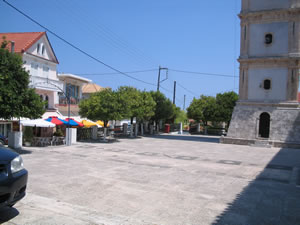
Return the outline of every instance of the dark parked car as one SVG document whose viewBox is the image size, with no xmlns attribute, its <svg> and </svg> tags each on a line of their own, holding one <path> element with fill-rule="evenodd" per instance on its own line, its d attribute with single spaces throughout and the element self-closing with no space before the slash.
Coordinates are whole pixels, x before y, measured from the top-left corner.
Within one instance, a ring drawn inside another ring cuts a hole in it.
<svg viewBox="0 0 300 225">
<path fill-rule="evenodd" d="M 8 138 L 0 134 L 0 145 L 7 145 L 8 143 Z"/>
<path fill-rule="evenodd" d="M 25 196 L 28 174 L 27 170 L 24 169 L 23 165 L 23 161 L 20 155 L 4 147 L 0 147 L 0 208 L 6 206 L 12 207 L 14 204 Z"/>
</svg>

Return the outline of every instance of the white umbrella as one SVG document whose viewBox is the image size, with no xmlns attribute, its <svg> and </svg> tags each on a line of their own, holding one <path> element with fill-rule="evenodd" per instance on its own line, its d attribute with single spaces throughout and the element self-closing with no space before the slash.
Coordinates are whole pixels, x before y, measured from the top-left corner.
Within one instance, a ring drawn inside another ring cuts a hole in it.
<svg viewBox="0 0 300 225">
<path fill-rule="evenodd" d="M 43 119 L 37 119 L 33 120 L 21 120 L 20 122 L 23 126 L 38 127 L 55 127 L 56 125 L 50 122 L 46 121 Z"/>
</svg>

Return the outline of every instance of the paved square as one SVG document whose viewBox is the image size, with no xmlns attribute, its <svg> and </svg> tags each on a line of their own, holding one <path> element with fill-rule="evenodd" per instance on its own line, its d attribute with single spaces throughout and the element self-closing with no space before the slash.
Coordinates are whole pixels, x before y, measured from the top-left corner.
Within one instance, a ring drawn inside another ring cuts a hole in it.
<svg viewBox="0 0 300 225">
<path fill-rule="evenodd" d="M 108 144 L 100 143 L 81 143 L 68 147 L 27 148 L 22 155 L 29 173 L 27 196 L 12 209 L 7 209 L 0 211 L 0 223 L 9 224 L 109 224 L 137 225 L 142 224 L 170 224 L 174 225 L 193 224 L 231 224 L 235 225 L 270 224 L 294 225 L 300 223 L 300 190 L 297 186 L 299 179 L 300 157 L 300 149 L 257 148 L 246 146 L 216 144 L 217 139 L 200 136 L 161 135 L 136 139 L 121 139 L 117 142 Z"/>
</svg>

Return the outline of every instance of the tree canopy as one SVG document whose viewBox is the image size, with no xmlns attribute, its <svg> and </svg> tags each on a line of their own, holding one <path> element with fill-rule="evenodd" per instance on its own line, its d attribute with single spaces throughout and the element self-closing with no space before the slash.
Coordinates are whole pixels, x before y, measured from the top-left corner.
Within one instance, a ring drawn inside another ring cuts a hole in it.
<svg viewBox="0 0 300 225">
<path fill-rule="evenodd" d="M 88 99 L 82 100 L 79 105 L 80 110 L 79 113 L 82 116 L 92 120 L 103 120 L 106 126 L 109 120 L 118 120 L 127 118 L 131 118 L 132 121 L 135 116 L 137 120 L 142 121 L 152 120 L 157 122 L 161 120 L 167 120 L 171 119 L 174 120 L 181 110 L 177 107 L 161 93 L 152 91 L 151 92 L 141 91 L 133 87 L 127 86 L 121 86 L 115 91 L 108 89 L 95 93 Z"/>
<path fill-rule="evenodd" d="M 7 119 L 24 117 L 29 118 L 39 118 L 44 112 L 45 104 L 35 92 L 34 89 L 28 87 L 29 83 L 29 75 L 22 66 L 23 64 L 21 56 L 14 53 L 10 53 L 6 48 L 7 42 L 4 40 L 1 45 L 0 52 L 0 118 Z"/>
<path fill-rule="evenodd" d="M 222 94 L 217 94 L 216 98 L 217 108 L 217 118 L 218 120 L 223 122 L 227 122 L 227 125 L 229 125 L 233 111 L 235 105 L 239 97 L 237 96 L 239 95 L 232 91 L 230 92 L 226 92 Z"/>
<path fill-rule="evenodd" d="M 188 117 L 197 121 L 198 122 L 202 121 L 206 126 L 208 121 L 215 122 L 226 122 L 228 126 L 231 119 L 232 113 L 237 100 L 238 100 L 238 96 L 235 92 L 231 91 L 232 92 L 226 92 L 222 94 L 217 94 L 216 98 L 214 97 L 201 95 L 199 99 L 194 98 L 190 105 L 187 109 L 187 113 Z"/>
<path fill-rule="evenodd" d="M 133 118 L 136 117 L 138 117 L 141 113 L 141 109 L 142 99 L 141 92 L 137 89 L 133 87 L 127 86 L 122 86 L 118 88 L 117 92 L 122 103 L 123 111 L 123 115 L 121 115 L 125 118 L 131 118 L 131 123 L 133 122 Z"/>
<path fill-rule="evenodd" d="M 105 90 L 92 94 L 90 98 L 83 100 L 79 103 L 79 109 L 80 107 L 79 114 L 83 117 L 87 117 L 87 118 L 95 121 L 96 120 L 100 120 L 104 121 L 104 126 L 107 127 L 108 121 L 111 120 L 117 120 L 122 119 L 124 115 L 124 111 L 123 106 L 118 93 L 113 91 L 110 89 L 105 89 Z"/>
<path fill-rule="evenodd" d="M 188 117 L 197 121 L 198 122 L 202 121 L 205 124 L 203 125 L 207 125 L 207 122 L 210 121 L 216 121 L 216 112 L 217 108 L 216 104 L 216 100 L 215 98 L 211 96 L 207 96 L 201 95 L 199 99 L 194 98 L 190 105 L 187 109 L 187 113 Z"/>
<path fill-rule="evenodd" d="M 155 114 L 150 119 L 157 122 L 161 120 L 165 120 L 172 119 L 172 118 L 174 115 L 174 107 L 172 103 L 169 99 L 165 97 L 165 95 L 158 91 L 151 91 L 150 93 L 152 97 L 156 104 L 155 110 Z"/>
</svg>

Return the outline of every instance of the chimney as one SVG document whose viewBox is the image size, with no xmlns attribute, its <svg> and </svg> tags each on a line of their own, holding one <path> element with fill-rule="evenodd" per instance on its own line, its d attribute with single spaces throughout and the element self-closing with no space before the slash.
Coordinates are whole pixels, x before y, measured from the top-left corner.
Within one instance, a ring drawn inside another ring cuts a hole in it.
<svg viewBox="0 0 300 225">
<path fill-rule="evenodd" d="M 15 42 L 13 41 L 11 41 L 11 53 L 14 53 L 15 49 Z"/>
</svg>

